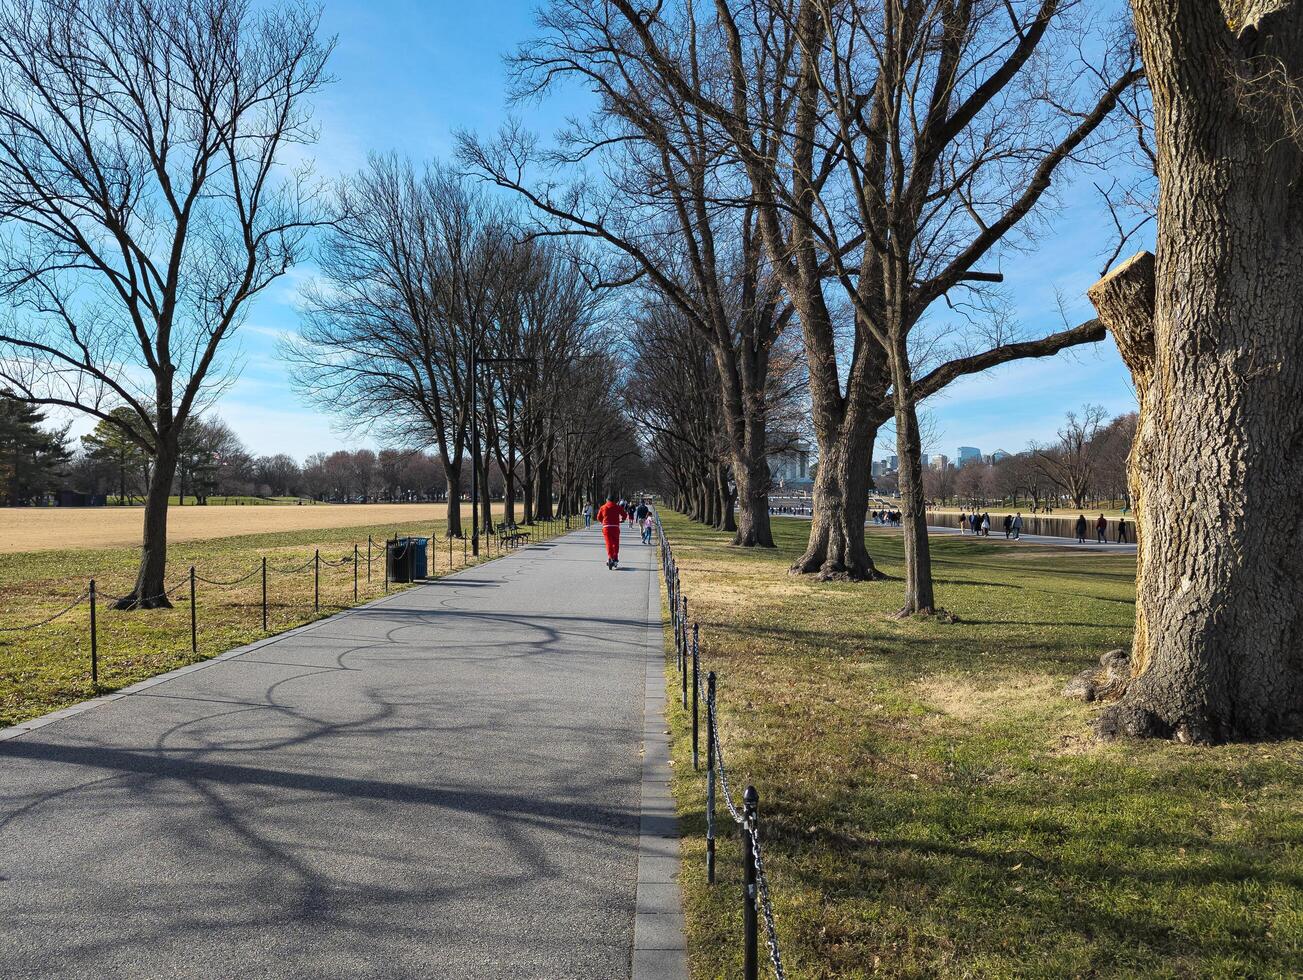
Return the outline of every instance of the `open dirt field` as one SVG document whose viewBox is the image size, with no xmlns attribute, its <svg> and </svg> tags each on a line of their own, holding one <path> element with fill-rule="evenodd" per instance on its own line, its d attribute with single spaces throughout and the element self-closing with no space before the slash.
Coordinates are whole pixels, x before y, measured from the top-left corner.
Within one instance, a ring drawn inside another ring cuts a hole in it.
<svg viewBox="0 0 1303 980">
<path fill-rule="evenodd" d="M 169 516 L 169 542 L 182 542 L 253 534 L 393 523 L 408 525 L 425 521 L 444 521 L 445 504 L 357 504 L 353 505 L 172 507 Z M 108 507 L 100 508 L 0 508 L 0 554 L 70 548 L 105 548 L 138 546 L 142 533 L 143 507 Z"/>
</svg>

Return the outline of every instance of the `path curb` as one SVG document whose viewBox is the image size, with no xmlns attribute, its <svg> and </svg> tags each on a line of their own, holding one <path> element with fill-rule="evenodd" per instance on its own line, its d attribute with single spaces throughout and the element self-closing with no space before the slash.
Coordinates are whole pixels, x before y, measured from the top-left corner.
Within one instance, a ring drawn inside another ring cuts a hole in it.
<svg viewBox="0 0 1303 980">
<path fill-rule="evenodd" d="M 648 599 L 640 813 L 632 968 L 632 980 L 687 980 L 688 966 L 681 891 L 677 878 L 680 867 L 680 835 L 676 807 L 671 790 L 670 743 L 666 713 L 664 645 L 659 578 L 654 564 L 649 578 Z"/>
</svg>

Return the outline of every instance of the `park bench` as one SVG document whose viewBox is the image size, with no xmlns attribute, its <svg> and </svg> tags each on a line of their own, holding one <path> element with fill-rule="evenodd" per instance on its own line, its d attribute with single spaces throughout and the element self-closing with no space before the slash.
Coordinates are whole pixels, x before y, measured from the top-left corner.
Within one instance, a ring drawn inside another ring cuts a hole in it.
<svg viewBox="0 0 1303 980">
<path fill-rule="evenodd" d="M 501 525 L 498 533 L 500 545 L 506 548 L 513 548 L 528 542 L 531 534 L 529 530 L 524 530 L 514 525 Z"/>
</svg>

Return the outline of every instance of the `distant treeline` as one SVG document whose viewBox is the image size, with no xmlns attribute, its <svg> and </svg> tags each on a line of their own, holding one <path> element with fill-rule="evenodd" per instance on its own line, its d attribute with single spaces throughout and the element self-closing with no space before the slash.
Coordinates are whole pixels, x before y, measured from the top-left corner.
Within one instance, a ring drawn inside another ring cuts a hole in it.
<svg viewBox="0 0 1303 980">
<path fill-rule="evenodd" d="M 324 502 L 430 502 L 447 500 L 448 482 L 444 468 L 437 456 L 418 451 L 358 449 L 313 454 L 300 462 L 287 454 L 255 456 L 222 419 L 201 417 L 187 425 L 172 493 L 201 503 L 214 496 L 305 497 Z M 49 505 L 59 503 L 141 503 L 151 477 L 148 455 L 113 425 L 102 421 L 93 432 L 76 440 L 68 435 L 68 427 L 52 426 L 41 410 L 0 393 L 0 502 L 7 506 Z M 496 467 L 490 467 L 490 490 L 499 497 L 505 481 Z"/>
</svg>

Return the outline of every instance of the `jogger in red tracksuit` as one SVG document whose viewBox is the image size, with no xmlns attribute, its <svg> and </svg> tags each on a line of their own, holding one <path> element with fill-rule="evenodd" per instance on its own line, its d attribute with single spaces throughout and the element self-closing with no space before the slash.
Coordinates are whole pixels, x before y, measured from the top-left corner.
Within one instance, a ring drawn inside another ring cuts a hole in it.
<svg viewBox="0 0 1303 980">
<path fill-rule="evenodd" d="M 608 569 L 612 569 L 618 564 L 620 532 L 622 523 L 627 517 L 626 511 L 617 503 L 608 497 L 607 501 L 598 509 L 596 517 L 601 526 L 608 554 L 607 565 Z"/>
</svg>

